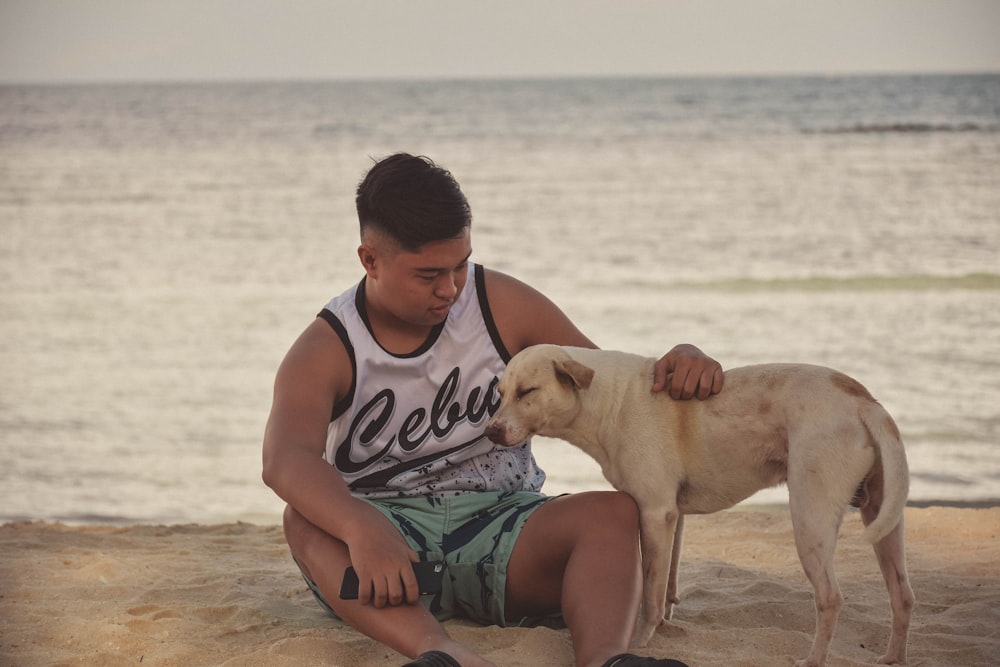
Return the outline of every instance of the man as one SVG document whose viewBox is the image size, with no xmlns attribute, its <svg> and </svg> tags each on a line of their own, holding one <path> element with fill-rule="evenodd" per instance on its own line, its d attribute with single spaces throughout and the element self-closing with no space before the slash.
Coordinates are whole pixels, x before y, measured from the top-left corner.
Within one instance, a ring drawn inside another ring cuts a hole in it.
<svg viewBox="0 0 1000 667">
<path fill-rule="evenodd" d="M 330 302 L 292 346 L 279 369 L 263 447 L 263 479 L 287 504 L 284 520 L 289 549 L 321 604 L 349 625 L 414 660 L 407 665 L 479 667 L 490 663 L 450 637 L 439 621 L 459 614 L 485 624 L 507 625 L 560 614 L 572 635 L 577 666 L 680 665 L 678 661 L 655 661 L 626 654 L 642 590 L 637 509 L 630 497 L 618 492 L 588 492 L 548 498 L 539 493 L 545 474 L 536 466 L 528 442 L 513 448 L 495 448 L 483 432 L 499 401 L 494 388 L 509 358 L 527 346 L 542 343 L 595 347 L 550 300 L 516 279 L 471 263 L 471 214 L 465 196 L 451 174 L 426 158 L 397 153 L 375 164 L 357 189 L 357 207 L 362 235 L 358 255 L 365 273 L 361 282 Z M 658 361 L 651 390 L 667 390 L 674 398 L 704 398 L 722 389 L 722 367 L 691 345 L 679 345 Z M 442 591 L 421 600 L 412 563 L 435 560 L 447 563 Z M 359 582 L 357 600 L 340 599 L 340 589 L 347 567 L 354 566 Z"/>
</svg>

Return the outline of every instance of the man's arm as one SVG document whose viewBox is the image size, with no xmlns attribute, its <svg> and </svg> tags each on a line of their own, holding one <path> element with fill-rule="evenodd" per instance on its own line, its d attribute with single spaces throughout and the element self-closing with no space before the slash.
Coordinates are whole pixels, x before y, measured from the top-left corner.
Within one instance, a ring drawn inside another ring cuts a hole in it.
<svg viewBox="0 0 1000 667">
<path fill-rule="evenodd" d="M 486 283 L 490 306 L 501 338 L 512 356 L 528 346 L 544 343 L 571 346 L 597 348 L 595 344 L 587 338 L 553 302 L 532 287 L 504 273 L 486 270 Z M 666 391 L 674 399 L 706 398 L 722 389 L 724 378 L 721 365 L 692 344 L 679 344 L 655 363 L 652 391 Z"/>
<path fill-rule="evenodd" d="M 530 286 L 506 274 L 486 269 L 485 280 L 489 304 L 500 336 L 511 356 L 530 346 L 544 343 L 568 346 L 592 348 L 598 347 L 579 330 L 562 310 L 543 294 Z"/>
<path fill-rule="evenodd" d="M 348 354 L 338 337 L 324 321 L 316 319 L 303 333 L 288 352 L 277 373 L 272 406 L 263 441 L 263 481 L 280 497 L 316 527 L 345 543 L 359 578 L 359 600 L 363 603 L 371 602 L 377 606 L 405 602 L 416 603 L 419 597 L 416 581 L 410 563 L 417 560 L 417 556 L 396 529 L 382 514 L 366 503 L 353 497 L 341 475 L 322 459 L 333 405 L 350 389 L 352 371 Z M 369 599 L 374 585 L 374 598 Z"/>
</svg>

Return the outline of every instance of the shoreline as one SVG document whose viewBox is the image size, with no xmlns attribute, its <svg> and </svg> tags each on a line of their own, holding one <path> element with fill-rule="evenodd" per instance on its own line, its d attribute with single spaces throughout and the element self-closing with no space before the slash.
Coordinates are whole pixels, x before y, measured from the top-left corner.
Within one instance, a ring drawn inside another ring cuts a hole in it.
<svg viewBox="0 0 1000 667">
<path fill-rule="evenodd" d="M 379 667 L 404 664 L 405 659 L 325 615 L 314 602 L 289 555 L 280 526 L 237 523 L 206 525 L 66 525 L 44 521 L 0 524 L 0 664 L 34 665 L 230 665 L 272 667 L 330 664 L 346 667 Z M 797 560 L 789 519 L 775 506 L 752 506 L 687 518 L 679 582 L 681 599 L 671 624 L 660 628 L 644 654 L 682 659 L 692 665 L 791 665 L 808 652 L 814 623 L 812 591 Z M 989 666 L 1000 652 L 1000 507 L 936 507 L 906 509 L 906 539 L 910 578 L 917 597 L 911 629 L 910 665 Z M 870 546 L 863 542 L 858 512 L 846 515 L 834 562 L 845 600 L 828 663 L 831 667 L 870 665 L 884 649 L 889 627 L 888 597 Z M 482 627 L 459 619 L 446 622 L 450 633 L 503 667 L 568 667 L 573 664 L 571 639 L 566 629 Z"/>
<path fill-rule="evenodd" d="M 262 527 L 280 525 L 280 515 L 275 515 L 274 521 L 247 520 L 234 517 L 220 518 L 216 520 L 179 521 L 175 522 L 93 515 L 76 516 L 33 517 L 25 516 L 16 516 L 0 517 L 0 527 L 10 524 L 31 523 L 61 525 L 75 527 L 101 526 L 120 527 L 151 526 L 185 526 L 189 525 L 208 526 L 238 524 Z M 941 499 L 923 500 L 907 500 L 906 508 L 924 509 L 937 507 L 959 509 L 987 509 L 1000 507 L 1000 497 L 994 498 L 967 500 L 945 500 Z M 759 511 L 765 512 L 788 510 L 788 502 L 767 502 L 747 503 L 743 502 L 719 512 Z M 848 512 L 856 511 L 855 508 L 848 508 Z"/>
</svg>

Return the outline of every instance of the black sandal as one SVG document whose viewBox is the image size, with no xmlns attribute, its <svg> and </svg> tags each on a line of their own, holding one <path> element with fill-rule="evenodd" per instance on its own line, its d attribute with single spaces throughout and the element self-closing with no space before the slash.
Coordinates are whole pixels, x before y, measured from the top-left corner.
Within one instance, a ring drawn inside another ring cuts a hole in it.
<svg viewBox="0 0 1000 667">
<path fill-rule="evenodd" d="M 403 665 L 403 667 L 461 667 L 461 665 L 451 656 L 441 651 L 430 651 L 420 655 L 414 660 Z"/>
<path fill-rule="evenodd" d="M 672 659 L 660 659 L 638 656 L 628 653 L 623 653 L 613 657 L 604 663 L 603 667 L 689 667 L 685 663 Z"/>
</svg>

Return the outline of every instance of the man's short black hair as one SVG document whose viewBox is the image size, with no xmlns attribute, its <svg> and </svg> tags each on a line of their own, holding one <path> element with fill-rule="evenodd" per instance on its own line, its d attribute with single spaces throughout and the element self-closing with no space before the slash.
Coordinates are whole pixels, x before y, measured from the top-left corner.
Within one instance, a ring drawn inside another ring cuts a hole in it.
<svg viewBox="0 0 1000 667">
<path fill-rule="evenodd" d="M 388 235 L 407 251 L 416 252 L 424 243 L 459 238 L 471 224 L 472 216 L 468 202 L 458 183 L 449 171 L 437 165 L 427 157 L 398 153 L 376 162 L 357 188 L 356 206 L 362 232 L 369 228 Z"/>
</svg>

